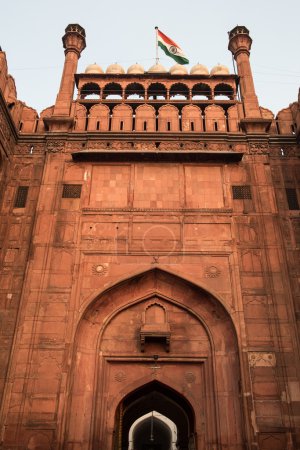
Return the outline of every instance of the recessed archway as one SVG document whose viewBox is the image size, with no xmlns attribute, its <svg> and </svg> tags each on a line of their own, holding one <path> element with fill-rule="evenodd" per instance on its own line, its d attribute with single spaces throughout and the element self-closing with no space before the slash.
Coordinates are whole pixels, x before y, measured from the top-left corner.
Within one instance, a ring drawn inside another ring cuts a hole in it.
<svg viewBox="0 0 300 450">
<path fill-rule="evenodd" d="M 140 447 L 142 447 L 150 443 L 161 445 L 164 449 L 171 450 L 177 450 L 177 426 L 173 421 L 164 415 L 156 411 L 152 411 L 142 416 L 135 421 L 130 428 L 129 433 L 129 446 L 128 450 L 135 450 Z M 161 437 L 163 439 L 157 439 Z"/>
<path fill-rule="evenodd" d="M 82 448 L 104 448 L 108 450 L 128 449 L 128 432 L 133 422 L 144 414 L 155 410 L 169 418 L 176 424 L 180 435 L 181 449 L 231 448 L 244 449 L 242 406 L 239 394 L 240 378 L 238 348 L 235 330 L 230 315 L 219 300 L 198 286 L 164 270 L 152 269 L 134 276 L 112 286 L 92 301 L 82 316 L 74 341 L 74 349 L 70 383 L 70 402 L 65 410 L 67 426 L 65 446 L 74 441 L 82 443 Z M 161 321 L 161 314 L 151 314 L 147 316 L 146 312 L 152 304 L 160 305 L 165 311 L 165 319 Z M 194 436 L 196 441 L 195 448 L 193 442 Z"/>
<path fill-rule="evenodd" d="M 133 423 L 140 417 L 155 410 L 171 420 L 176 425 L 177 431 L 177 440 L 176 444 L 178 450 L 186 450 L 193 447 L 192 443 L 194 440 L 195 428 L 194 413 L 193 409 L 185 397 L 162 383 L 155 380 L 133 391 L 122 400 L 119 405 L 117 410 L 115 422 L 115 438 L 119 445 L 120 450 L 129 450 L 129 431 Z M 151 428 L 151 417 L 150 417 L 136 438 L 134 448 L 136 450 L 144 450 L 148 449 L 163 450 L 170 450 L 172 439 L 170 428 L 166 424 L 161 423 L 157 420 L 152 422 L 152 431 Z M 149 433 L 146 436 L 141 433 L 148 428 Z M 168 447 L 165 446 L 168 442 Z"/>
</svg>

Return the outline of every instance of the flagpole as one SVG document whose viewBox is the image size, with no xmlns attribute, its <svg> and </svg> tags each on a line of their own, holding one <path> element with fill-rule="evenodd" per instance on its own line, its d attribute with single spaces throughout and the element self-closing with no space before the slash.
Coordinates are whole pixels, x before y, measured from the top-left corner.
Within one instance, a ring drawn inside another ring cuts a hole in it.
<svg viewBox="0 0 300 450">
<path fill-rule="evenodd" d="M 156 31 L 156 64 L 160 63 L 159 62 L 158 51 L 158 28 L 156 25 L 155 29 Z"/>
</svg>

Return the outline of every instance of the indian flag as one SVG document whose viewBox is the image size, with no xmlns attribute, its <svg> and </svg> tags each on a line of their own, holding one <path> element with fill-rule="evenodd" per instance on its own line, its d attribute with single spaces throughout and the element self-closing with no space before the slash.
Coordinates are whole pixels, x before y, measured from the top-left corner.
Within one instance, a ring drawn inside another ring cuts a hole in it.
<svg viewBox="0 0 300 450">
<path fill-rule="evenodd" d="M 180 47 L 171 39 L 163 33 L 157 28 L 157 38 L 158 46 L 164 51 L 166 55 L 171 57 L 172 58 L 178 63 L 184 65 L 182 64 L 187 64 L 190 62 L 189 61 Z"/>
</svg>

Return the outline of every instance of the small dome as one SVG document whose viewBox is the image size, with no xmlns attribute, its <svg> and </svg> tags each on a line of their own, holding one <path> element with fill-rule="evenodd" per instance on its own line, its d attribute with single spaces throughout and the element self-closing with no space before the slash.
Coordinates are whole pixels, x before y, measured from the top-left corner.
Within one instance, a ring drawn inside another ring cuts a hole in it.
<svg viewBox="0 0 300 450">
<path fill-rule="evenodd" d="M 148 72 L 151 73 L 167 73 L 167 71 L 161 64 L 157 63 L 155 64 L 149 68 Z"/>
<path fill-rule="evenodd" d="M 91 64 L 86 67 L 85 72 L 87 74 L 103 74 L 103 71 L 101 67 L 95 63 L 93 64 Z"/>
<path fill-rule="evenodd" d="M 199 64 L 197 64 L 191 68 L 190 73 L 192 75 L 209 75 L 209 72 L 206 66 L 203 65 L 198 63 Z"/>
<path fill-rule="evenodd" d="M 211 68 L 210 75 L 226 75 L 230 74 L 229 70 L 226 66 L 219 64 Z"/>
<path fill-rule="evenodd" d="M 128 74 L 144 74 L 144 68 L 139 64 L 137 63 L 132 65 L 128 68 L 127 73 Z"/>
<path fill-rule="evenodd" d="M 180 64 L 176 64 L 170 68 L 170 74 L 175 75 L 186 75 L 188 72 L 186 68 L 182 65 Z"/>
<path fill-rule="evenodd" d="M 116 63 L 109 65 L 106 70 L 106 73 L 109 74 L 125 74 L 125 72 L 122 66 Z"/>
</svg>

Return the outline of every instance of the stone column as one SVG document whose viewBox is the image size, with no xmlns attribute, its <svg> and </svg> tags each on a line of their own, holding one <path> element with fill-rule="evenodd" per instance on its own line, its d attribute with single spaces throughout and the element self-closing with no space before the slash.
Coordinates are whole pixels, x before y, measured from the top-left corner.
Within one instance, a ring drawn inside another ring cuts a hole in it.
<svg viewBox="0 0 300 450">
<path fill-rule="evenodd" d="M 57 97 L 52 117 L 43 119 L 50 131 L 60 131 L 69 129 L 73 123 L 73 119 L 70 115 L 73 98 L 75 82 L 75 78 L 74 77 L 77 70 L 78 61 L 83 50 L 86 46 L 85 35 L 85 31 L 79 24 L 69 24 L 65 30 L 65 34 L 62 39 L 65 50 L 65 59 L 62 77 L 59 91 Z"/>
<path fill-rule="evenodd" d="M 262 118 L 258 101 L 255 90 L 249 57 L 252 43 L 252 40 L 249 34 L 249 30 L 244 26 L 237 26 L 229 32 L 229 44 L 228 48 L 232 53 L 236 61 L 238 74 L 240 78 L 241 99 L 244 107 L 245 118 L 240 125 L 248 132 L 265 132 L 268 128 L 270 121 Z"/>
</svg>

